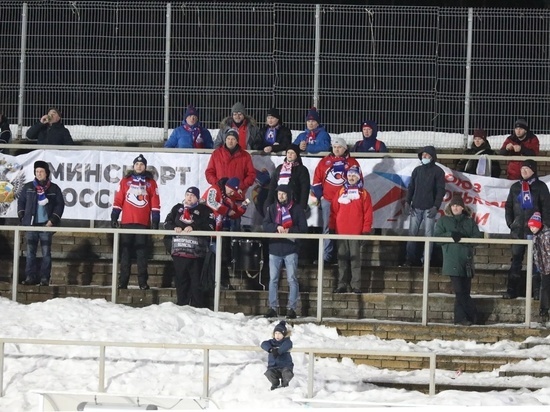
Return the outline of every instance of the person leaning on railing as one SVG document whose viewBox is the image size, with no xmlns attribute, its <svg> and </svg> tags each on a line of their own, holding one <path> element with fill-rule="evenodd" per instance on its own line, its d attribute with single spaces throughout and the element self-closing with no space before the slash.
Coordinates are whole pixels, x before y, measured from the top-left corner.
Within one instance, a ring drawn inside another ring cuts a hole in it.
<svg viewBox="0 0 550 412">
<path fill-rule="evenodd" d="M 189 105 L 186 110 L 181 125 L 174 129 L 168 140 L 165 143 L 164 147 L 169 148 L 175 148 L 200 149 L 204 148 L 209 149 L 213 149 L 213 141 L 209 130 L 202 125 L 199 120 L 199 114 L 195 106 Z"/>
<path fill-rule="evenodd" d="M 489 159 L 486 155 L 495 155 L 496 153 L 491 147 L 487 139 L 487 133 L 482 129 L 475 129 L 472 142 L 470 147 L 464 151 L 464 155 L 476 155 L 480 156 L 480 159 L 459 159 L 456 163 L 455 168 L 457 171 L 484 176 L 489 176 L 499 178 L 501 173 L 500 163 L 496 160 Z"/>
<path fill-rule="evenodd" d="M 35 142 L 40 145 L 75 145 L 69 131 L 64 125 L 62 119 L 62 111 L 57 107 L 51 107 L 46 114 L 41 117 L 40 120 L 28 129 L 26 135 L 29 140 Z"/>
<path fill-rule="evenodd" d="M 523 118 L 519 118 L 514 124 L 514 128 L 511 134 L 505 140 L 498 154 L 505 156 L 538 156 L 539 154 L 540 146 L 538 137 L 531 131 L 527 121 Z M 507 168 L 507 178 L 511 180 L 517 180 L 522 177 L 520 171 L 522 165 L 522 161 L 509 161 Z"/>
</svg>

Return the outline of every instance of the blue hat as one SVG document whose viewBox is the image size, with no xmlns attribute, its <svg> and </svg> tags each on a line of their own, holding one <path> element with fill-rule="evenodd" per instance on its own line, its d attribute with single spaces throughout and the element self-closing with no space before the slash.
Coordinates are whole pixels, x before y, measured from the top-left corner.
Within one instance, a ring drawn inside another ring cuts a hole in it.
<svg viewBox="0 0 550 412">
<path fill-rule="evenodd" d="M 350 175 L 350 174 L 354 174 L 360 178 L 362 177 L 362 174 L 359 166 L 353 165 L 348 169 L 346 173 L 346 177 Z"/>
<path fill-rule="evenodd" d="M 200 192 L 198 188 L 193 186 L 187 189 L 185 193 L 190 193 L 194 194 L 197 198 L 200 198 Z"/>
<path fill-rule="evenodd" d="M 305 119 L 306 121 L 310 120 L 314 120 L 318 122 L 319 123 L 321 122 L 320 119 L 319 113 L 318 113 L 316 108 L 315 107 L 311 107 L 313 108 L 310 108 L 307 114 Z"/>
<path fill-rule="evenodd" d="M 198 112 L 196 108 L 192 105 L 189 105 L 186 110 L 185 115 L 184 113 L 184 118 L 186 118 L 193 115 L 198 117 Z"/>
<path fill-rule="evenodd" d="M 230 188 L 236 191 L 239 190 L 240 185 L 240 181 L 237 177 L 233 177 L 228 179 L 225 185 Z"/>
</svg>

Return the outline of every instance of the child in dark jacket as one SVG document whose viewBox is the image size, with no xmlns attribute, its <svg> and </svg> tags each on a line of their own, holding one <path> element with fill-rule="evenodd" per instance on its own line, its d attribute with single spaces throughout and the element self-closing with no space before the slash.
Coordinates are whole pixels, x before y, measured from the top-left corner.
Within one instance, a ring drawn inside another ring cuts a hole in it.
<svg viewBox="0 0 550 412">
<path fill-rule="evenodd" d="M 549 321 L 550 295 L 550 228 L 543 223 L 541 214 L 536 211 L 528 221 L 528 226 L 533 234 L 533 238 L 534 264 L 539 272 L 541 277 L 540 294 L 540 309 L 539 314 L 541 322 L 545 323 Z"/>
<path fill-rule="evenodd" d="M 268 368 L 264 374 L 271 383 L 271 391 L 280 387 L 287 387 L 294 375 L 293 370 L 294 365 L 290 351 L 293 345 L 290 339 L 291 331 L 288 329 L 285 321 L 282 321 L 274 327 L 273 338 L 262 342 L 260 346 L 264 350 L 269 353 L 268 358 Z"/>
</svg>

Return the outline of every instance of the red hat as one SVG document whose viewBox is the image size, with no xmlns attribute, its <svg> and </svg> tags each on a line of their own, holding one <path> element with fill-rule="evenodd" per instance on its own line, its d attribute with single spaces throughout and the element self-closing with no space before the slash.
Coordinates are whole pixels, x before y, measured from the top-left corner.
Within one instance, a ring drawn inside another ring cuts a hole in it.
<svg viewBox="0 0 550 412">
<path fill-rule="evenodd" d="M 539 212 L 535 212 L 529 220 L 528 222 L 528 226 L 531 227 L 536 227 L 540 229 L 543 227 L 541 215 Z"/>
</svg>

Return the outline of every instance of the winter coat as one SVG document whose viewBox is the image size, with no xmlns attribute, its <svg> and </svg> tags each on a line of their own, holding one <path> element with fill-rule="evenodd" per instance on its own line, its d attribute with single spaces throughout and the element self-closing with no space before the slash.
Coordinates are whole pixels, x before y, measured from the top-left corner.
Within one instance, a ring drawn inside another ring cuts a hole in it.
<svg viewBox="0 0 550 412">
<path fill-rule="evenodd" d="M 50 125 L 39 122 L 36 123 L 27 130 L 26 135 L 28 139 L 35 142 L 40 145 L 75 145 L 68 129 L 66 129 L 61 120 Z"/>
<path fill-rule="evenodd" d="M 273 338 L 262 342 L 260 347 L 267 352 L 269 352 L 268 359 L 268 369 L 281 369 L 286 368 L 292 371 L 294 366 L 292 358 L 290 351 L 293 346 L 292 342 L 288 336 L 279 341 Z M 279 355 L 276 358 L 270 351 L 271 349 L 277 347 Z"/>
<path fill-rule="evenodd" d="M 339 201 L 344 192 L 343 186 L 337 195 L 332 199 L 331 210 L 329 221 L 329 229 L 335 230 L 335 234 L 341 234 L 358 235 L 370 233 L 373 221 L 373 214 L 372 201 L 369 193 L 364 189 L 359 189 L 361 198 L 352 200 L 348 203 L 342 203 Z"/>
<path fill-rule="evenodd" d="M 164 229 L 173 231 L 177 227 L 185 228 L 190 226 L 193 230 L 206 231 L 215 231 L 215 222 L 214 213 L 205 205 L 200 203 L 189 209 L 190 215 L 190 221 L 185 221 L 183 218 L 185 207 L 181 202 L 172 207 L 165 219 L 164 225 Z M 191 236 L 186 233 L 182 233 L 175 236 L 183 236 L 193 240 L 193 247 L 185 254 L 177 254 L 180 256 L 192 258 L 204 256 L 208 247 L 209 242 L 209 238 L 204 236 Z M 173 235 L 168 237 L 173 240 Z"/>
<path fill-rule="evenodd" d="M 310 176 L 308 168 L 302 165 L 301 159 L 298 154 L 296 162 L 298 164 L 292 167 L 291 176 L 288 184 L 291 188 L 293 200 L 301 206 L 304 211 L 307 210 L 310 190 Z M 283 165 L 281 164 L 276 168 L 271 177 L 268 194 L 265 203 L 265 208 L 277 201 L 277 188 L 279 184 L 279 177 Z"/>
<path fill-rule="evenodd" d="M 538 137 L 528 130 L 526 136 L 522 141 L 513 133 L 505 140 L 498 154 L 505 156 L 535 156 L 539 155 L 539 150 L 540 146 Z M 509 161 L 507 168 L 507 178 L 511 180 L 516 180 L 521 178 L 520 168 L 521 170 L 522 161 Z M 520 152 L 510 151 L 506 150 L 506 146 L 510 143 L 521 146 Z"/>
<path fill-rule="evenodd" d="M 550 193 L 548 187 L 544 182 L 540 181 L 535 174 L 526 182 L 530 182 L 530 188 L 533 204 L 533 208 L 529 209 L 523 209 L 518 197 L 521 193 L 523 180 L 514 183 L 510 188 L 508 196 L 505 205 L 505 215 L 506 223 L 511 231 L 511 237 L 517 239 L 524 239 L 526 235 L 532 233 L 528 227 L 528 221 L 535 212 L 540 212 L 542 217 L 543 224 L 550 225 Z"/>
<path fill-rule="evenodd" d="M 18 198 L 18 216 L 22 225 L 25 226 L 34 226 L 38 205 L 38 196 L 32 180 L 31 182 L 25 184 L 22 189 L 21 193 Z M 49 201 L 45 206 L 49 221 L 55 226 L 59 225 L 64 210 L 65 204 L 62 192 L 59 186 L 52 182 L 46 192 L 46 197 Z"/>
<path fill-rule="evenodd" d="M 459 215 L 453 215 L 449 203 L 445 209 L 445 214 L 437 220 L 434 232 L 434 237 L 451 237 L 453 232 L 458 232 L 464 238 L 481 238 L 484 236 L 471 216 L 471 211 L 468 207 L 464 208 L 463 213 Z M 469 243 L 468 244 L 457 242 L 445 243 L 441 243 L 443 258 L 442 274 L 449 276 L 467 277 L 466 264 L 473 261 L 473 244 Z"/>
<path fill-rule="evenodd" d="M 269 254 L 280 256 L 286 256 L 294 253 L 298 253 L 299 247 L 299 240 L 297 239 L 286 238 L 279 234 L 269 239 Z M 307 223 L 307 219 L 304 210 L 295 202 L 290 209 L 290 215 L 292 219 L 292 227 L 289 228 L 289 233 L 307 233 L 308 228 Z M 277 228 L 281 224 L 276 222 L 277 216 L 277 209 L 278 201 L 268 207 L 263 222 L 263 231 L 269 233 L 277 233 Z"/>
<path fill-rule="evenodd" d="M 329 135 L 325 130 L 324 126 L 320 126 L 312 131 L 306 128 L 304 132 L 300 133 L 294 141 L 293 144 L 300 145 L 300 142 L 305 141 L 308 143 L 304 152 L 315 154 L 316 153 L 330 151 L 331 149 L 331 139 Z M 313 133 L 315 136 L 314 140 L 309 138 L 310 133 Z"/>
<path fill-rule="evenodd" d="M 113 208 L 113 212 L 122 211 L 121 225 L 136 224 L 147 227 L 150 226 L 152 214 L 154 219 L 160 218 L 160 199 L 157 184 L 151 172 L 147 171 L 143 173 L 146 179 L 145 184 L 137 185 L 133 183 L 133 171 L 130 171 L 121 181 L 119 187 L 114 196 Z"/>
<path fill-rule="evenodd" d="M 338 157 L 331 153 L 319 161 L 314 172 L 312 189 L 317 199 L 321 200 L 322 197 L 329 202 L 336 196 L 343 185 L 345 181 L 345 173 L 335 172 L 333 169 L 336 162 L 341 161 L 345 161 L 345 172 L 352 166 L 356 166 L 360 168 L 360 166 L 356 159 L 350 156 L 348 151 L 346 151 L 343 157 Z"/>
<path fill-rule="evenodd" d="M 423 164 L 415 168 L 412 173 L 408 189 L 406 201 L 411 207 L 422 210 L 427 210 L 433 207 L 440 208 L 445 192 L 445 173 L 440 167 L 436 165 L 437 160 L 436 149 L 432 146 L 425 146 L 418 154 L 419 159 L 423 158 L 421 154 L 425 152 L 431 155 L 432 161 L 428 164 Z"/>
<path fill-rule="evenodd" d="M 258 138 L 253 141 L 250 147 L 255 150 L 261 150 L 263 151 L 265 147 L 272 146 L 272 152 L 276 152 L 285 151 L 291 143 L 292 138 L 292 134 L 290 129 L 285 125 L 280 122 L 278 125 L 277 133 L 275 137 L 275 143 L 279 143 L 274 145 L 267 142 L 265 138 L 267 132 L 270 128 L 266 125 L 261 128 L 258 133 Z"/>
<path fill-rule="evenodd" d="M 213 142 L 212 137 L 208 129 L 202 126 L 201 122 L 197 122 L 194 126 L 188 126 L 184 118 L 181 125 L 174 129 L 164 146 L 166 148 L 186 148 L 190 149 L 195 148 L 213 149 Z M 199 129 L 197 140 L 199 142 L 194 143 L 193 130 Z M 202 147 L 200 147 L 200 142 L 202 142 Z M 188 128 L 184 127 L 187 125 Z"/>
<path fill-rule="evenodd" d="M 0 115 L 0 144 L 7 144 L 11 143 L 12 135 L 10 128 L 9 120 L 3 115 Z M 0 150 L 0 153 L 3 153 L 3 150 Z"/>
<path fill-rule="evenodd" d="M 477 169 L 479 161 L 474 159 L 460 159 L 456 164 L 455 169 L 458 171 L 467 173 L 472 174 L 477 174 Z M 465 150 L 464 154 L 469 155 L 495 155 L 496 153 L 491 147 L 488 141 L 484 141 L 483 144 L 478 147 L 472 144 L 470 148 Z M 501 173 L 501 169 L 500 164 L 497 160 L 491 160 L 487 159 L 487 172 L 491 171 L 490 172 L 491 177 L 499 178 Z M 486 173 L 487 176 L 490 175 Z"/>
<path fill-rule="evenodd" d="M 211 185 L 215 185 L 224 177 L 229 178 L 236 177 L 240 179 L 240 188 L 244 194 L 255 182 L 256 174 L 251 156 L 248 152 L 244 150 L 237 144 L 235 150 L 230 151 L 225 144 L 213 151 L 206 169 L 205 174 L 207 182 Z"/>
<path fill-rule="evenodd" d="M 237 219 L 246 213 L 247 208 L 241 204 L 242 199 L 238 193 L 232 197 L 226 196 L 224 187 L 227 180 L 225 177 L 219 181 L 216 185 L 213 185 L 206 190 L 201 198 L 201 203 L 203 203 L 213 212 L 216 223 L 215 227 L 217 231 L 222 230 L 224 221 L 228 221 L 228 219 Z M 230 218 L 229 214 L 232 210 L 234 213 Z"/>
<path fill-rule="evenodd" d="M 543 228 L 533 236 L 534 263 L 541 275 L 550 275 L 550 227 L 543 225 Z"/>
<path fill-rule="evenodd" d="M 250 150 L 257 145 L 260 138 L 259 133 L 259 129 L 255 120 L 246 114 L 244 121 L 239 128 L 233 121 L 232 115 L 227 117 L 222 120 L 219 126 L 219 131 L 214 141 L 214 149 L 221 147 L 225 144 L 225 139 L 229 130 L 234 129 L 239 132 L 239 144 L 241 147 L 245 147 L 242 142 L 241 134 L 244 134 L 243 138 L 247 141 L 245 150 Z"/>
</svg>

